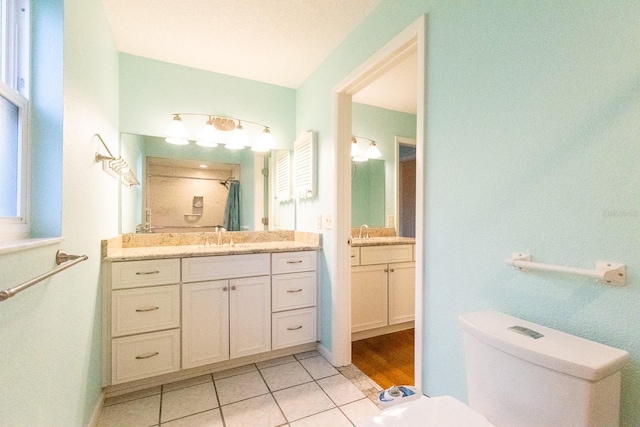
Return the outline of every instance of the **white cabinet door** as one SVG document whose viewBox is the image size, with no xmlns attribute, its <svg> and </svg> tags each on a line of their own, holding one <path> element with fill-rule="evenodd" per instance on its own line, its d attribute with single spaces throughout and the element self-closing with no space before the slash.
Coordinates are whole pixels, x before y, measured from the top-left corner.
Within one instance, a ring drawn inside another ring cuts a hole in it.
<svg viewBox="0 0 640 427">
<path fill-rule="evenodd" d="M 352 267 L 351 271 L 352 283 L 351 289 L 352 297 L 352 333 L 379 327 L 387 326 L 388 307 L 387 288 L 387 264 L 379 265 Z"/>
<path fill-rule="evenodd" d="M 405 322 L 413 321 L 415 317 L 415 262 L 408 263 L 388 264 L 389 290 L 389 325 Z"/>
<path fill-rule="evenodd" d="M 188 368 L 223 361 L 229 359 L 229 280 L 216 281 L 182 284 L 182 368 Z"/>
<path fill-rule="evenodd" d="M 230 290 L 230 319 L 229 323 L 230 337 L 230 357 L 235 358 L 265 352 L 271 350 L 271 297 L 270 276 L 255 277 L 229 280 Z"/>
</svg>

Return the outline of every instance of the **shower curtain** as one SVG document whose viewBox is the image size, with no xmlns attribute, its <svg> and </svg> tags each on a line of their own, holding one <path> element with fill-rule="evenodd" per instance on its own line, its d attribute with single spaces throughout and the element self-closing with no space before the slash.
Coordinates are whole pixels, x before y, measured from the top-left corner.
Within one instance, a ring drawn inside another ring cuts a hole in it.
<svg viewBox="0 0 640 427">
<path fill-rule="evenodd" d="M 224 228 L 228 231 L 240 231 L 240 185 L 238 181 L 231 181 L 229 187 L 228 195 L 224 213 Z"/>
</svg>

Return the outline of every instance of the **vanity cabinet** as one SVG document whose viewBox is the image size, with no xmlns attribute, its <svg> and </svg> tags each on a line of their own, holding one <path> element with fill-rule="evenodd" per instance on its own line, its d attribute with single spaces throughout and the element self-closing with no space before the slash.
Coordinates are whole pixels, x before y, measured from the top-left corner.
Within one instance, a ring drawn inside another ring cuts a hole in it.
<svg viewBox="0 0 640 427">
<path fill-rule="evenodd" d="M 352 333 L 376 329 L 413 321 L 415 317 L 415 262 L 413 262 L 413 252 L 412 245 L 388 245 L 386 246 L 369 246 L 357 248 L 351 248 L 359 250 L 359 265 L 351 268 L 352 285 Z"/>
<path fill-rule="evenodd" d="M 300 252 L 278 253 L 272 254 L 272 346 L 274 350 L 300 344 L 316 341 L 316 297 L 317 293 L 316 276 L 317 254 L 313 251 Z"/>
<path fill-rule="evenodd" d="M 193 258 L 183 259 L 182 312 L 182 367 L 188 368 L 264 352 L 271 350 L 271 299 L 269 254 L 252 254 Z M 191 280 L 214 279 L 224 275 L 228 279 L 188 283 Z M 255 277 L 240 277 L 248 274 L 262 274 Z"/>
<path fill-rule="evenodd" d="M 177 259 L 134 261 L 113 263 L 111 270 L 111 290 L 110 301 L 111 311 L 109 319 L 111 358 L 111 383 L 116 384 L 156 375 L 178 371 L 180 367 L 180 265 Z"/>
<path fill-rule="evenodd" d="M 150 384 L 160 379 L 154 377 L 167 374 L 172 378 L 184 374 L 180 371 L 194 368 L 191 372 L 201 372 L 203 366 L 227 361 L 232 366 L 232 359 L 258 360 L 271 350 L 280 350 L 277 355 L 304 349 L 317 340 L 317 252 L 305 250 L 279 253 L 257 253 L 174 258 L 168 259 L 111 261 L 105 264 L 107 273 L 103 293 L 104 378 L 105 386 L 123 385 L 117 389 L 126 389 L 128 382 L 146 379 L 143 383 Z"/>
</svg>

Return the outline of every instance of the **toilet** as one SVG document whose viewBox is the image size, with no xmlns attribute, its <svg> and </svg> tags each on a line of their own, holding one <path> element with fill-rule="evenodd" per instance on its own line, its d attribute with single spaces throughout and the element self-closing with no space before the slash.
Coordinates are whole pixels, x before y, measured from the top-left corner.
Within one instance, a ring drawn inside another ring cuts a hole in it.
<svg viewBox="0 0 640 427">
<path fill-rule="evenodd" d="M 627 352 L 526 321 L 492 310 L 463 314 L 459 319 L 463 334 L 469 406 L 449 396 L 429 398 L 425 396 L 387 408 L 377 415 L 360 423 L 359 427 L 403 426 L 464 427 L 617 427 L 619 423 L 621 370 L 630 357 Z"/>
</svg>

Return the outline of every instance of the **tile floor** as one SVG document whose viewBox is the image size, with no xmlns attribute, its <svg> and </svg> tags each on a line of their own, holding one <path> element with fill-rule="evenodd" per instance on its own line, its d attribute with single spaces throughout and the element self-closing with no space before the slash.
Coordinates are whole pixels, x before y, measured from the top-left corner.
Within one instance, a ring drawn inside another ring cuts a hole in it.
<svg viewBox="0 0 640 427">
<path fill-rule="evenodd" d="M 302 427 L 350 427 L 356 425 L 364 418 L 380 412 L 373 400 L 382 389 L 353 365 L 336 369 L 317 352 L 311 351 L 223 371 L 107 399 L 98 422 L 98 427 L 151 427 L 155 426 L 180 427 L 273 427 L 281 426 Z"/>
</svg>

